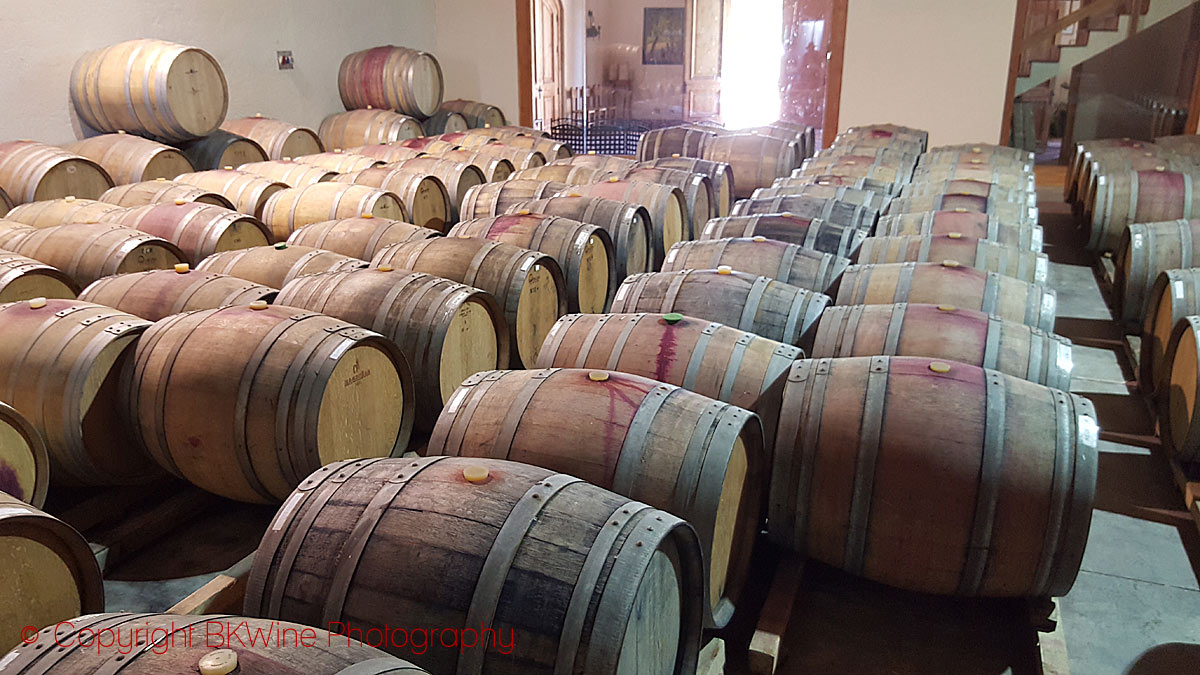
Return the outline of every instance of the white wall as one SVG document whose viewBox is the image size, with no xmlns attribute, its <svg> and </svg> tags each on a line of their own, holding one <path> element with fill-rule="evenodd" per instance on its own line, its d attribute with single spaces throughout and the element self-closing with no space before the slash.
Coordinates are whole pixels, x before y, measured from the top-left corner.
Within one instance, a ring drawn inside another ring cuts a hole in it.
<svg viewBox="0 0 1200 675">
<path fill-rule="evenodd" d="M 838 128 L 881 122 L 891 122 L 930 130 L 930 145 L 966 142 L 997 142 L 1000 135 L 1017 0 L 850 0 Z"/>
<path fill-rule="evenodd" d="M 512 0 L 210 0 L 183 2 L 138 0 L 8 0 L 3 3 L 4 40 L 0 41 L 0 92 L 4 93 L 0 118 L 0 140 L 30 138 L 52 143 L 71 142 L 82 133 L 69 98 L 69 76 L 75 60 L 84 52 L 127 39 L 150 37 L 201 47 L 216 56 L 226 76 L 230 93 L 230 118 L 260 113 L 315 127 L 325 115 L 343 110 L 336 86 L 337 70 L 345 53 L 390 43 L 434 52 L 443 66 L 447 98 L 471 98 L 498 104 L 514 123 L 518 114 L 515 5 Z M 294 70 L 277 70 L 275 51 L 290 48 L 297 64 Z"/>
</svg>

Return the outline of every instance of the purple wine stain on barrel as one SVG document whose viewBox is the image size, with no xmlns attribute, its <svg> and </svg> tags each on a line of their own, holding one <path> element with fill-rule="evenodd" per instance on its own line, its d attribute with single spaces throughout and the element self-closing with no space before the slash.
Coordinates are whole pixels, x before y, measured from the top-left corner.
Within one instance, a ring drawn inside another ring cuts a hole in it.
<svg viewBox="0 0 1200 675">
<path fill-rule="evenodd" d="M 8 464 L 0 464 L 0 492 L 3 492 L 23 501 L 27 500 L 25 495 L 15 470 Z"/>
</svg>

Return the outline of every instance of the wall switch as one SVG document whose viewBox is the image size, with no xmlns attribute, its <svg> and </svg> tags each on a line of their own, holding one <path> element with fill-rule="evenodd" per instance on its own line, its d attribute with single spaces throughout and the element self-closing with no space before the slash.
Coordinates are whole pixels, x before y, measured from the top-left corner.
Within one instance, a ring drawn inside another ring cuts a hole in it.
<svg viewBox="0 0 1200 675">
<path fill-rule="evenodd" d="M 287 70 L 294 69 L 294 59 L 291 50 L 287 50 L 285 51 L 277 51 L 277 58 L 278 68 L 281 70 Z"/>
</svg>

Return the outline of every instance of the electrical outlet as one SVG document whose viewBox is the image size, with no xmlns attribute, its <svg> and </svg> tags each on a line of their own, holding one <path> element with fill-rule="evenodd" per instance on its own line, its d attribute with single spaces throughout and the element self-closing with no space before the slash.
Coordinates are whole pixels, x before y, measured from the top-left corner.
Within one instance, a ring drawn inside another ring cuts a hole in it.
<svg viewBox="0 0 1200 675">
<path fill-rule="evenodd" d="M 281 70 L 287 70 L 294 69 L 294 59 L 291 50 L 286 50 L 284 51 L 277 51 L 277 58 L 278 68 Z"/>
</svg>

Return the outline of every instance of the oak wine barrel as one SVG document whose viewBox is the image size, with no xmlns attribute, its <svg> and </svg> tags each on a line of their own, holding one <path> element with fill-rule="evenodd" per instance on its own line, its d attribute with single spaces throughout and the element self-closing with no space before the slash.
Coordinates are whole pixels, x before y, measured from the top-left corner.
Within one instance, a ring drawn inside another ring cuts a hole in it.
<svg viewBox="0 0 1200 675">
<path fill-rule="evenodd" d="M 363 216 L 325 221 L 307 225 L 293 232 L 286 241 L 289 246 L 302 246 L 329 251 L 353 258 L 369 261 L 384 247 L 394 244 L 421 240 L 442 236 L 439 231 L 397 220 L 376 218 L 368 214 Z"/>
<path fill-rule="evenodd" d="M 67 275 L 53 267 L 31 258 L 9 251 L 0 249 L 0 303 L 12 302 L 40 297 L 70 299 L 77 295 L 79 286 Z"/>
<path fill-rule="evenodd" d="M 434 114 L 442 104 L 444 88 L 442 70 L 435 56 L 426 52 L 391 45 L 387 45 L 348 54 L 341 63 L 338 75 L 338 90 L 347 111 L 371 107 L 399 111 L 422 119 Z"/>
<path fill-rule="evenodd" d="M 470 128 L 464 116 L 456 112 L 444 110 L 440 110 L 421 122 L 424 135 L 433 135 L 450 132 L 451 133 L 460 132 Z"/>
<path fill-rule="evenodd" d="M 553 197 L 519 203 L 509 208 L 505 213 L 522 215 L 527 211 L 534 214 L 563 217 L 593 225 L 605 230 L 614 242 L 615 281 L 619 281 L 632 274 L 649 271 L 652 235 L 649 216 L 643 206 L 595 197 Z"/>
<path fill-rule="evenodd" d="M 307 274 L 360 269 L 366 266 L 365 261 L 329 251 L 280 242 L 272 246 L 263 246 L 217 253 L 207 257 L 196 267 L 196 271 L 227 274 L 273 288 L 279 289 L 295 278 Z"/>
<path fill-rule="evenodd" d="M 719 134 L 705 129 L 687 126 L 674 126 L 647 131 L 640 136 L 635 155 L 640 162 L 664 157 L 703 158 L 707 144 Z"/>
<path fill-rule="evenodd" d="M 385 163 L 395 162 L 425 156 L 426 152 L 402 145 L 397 142 L 379 143 L 349 148 L 343 151 L 348 154 L 370 157 Z"/>
<path fill-rule="evenodd" d="M 74 223 L 99 223 L 105 215 L 122 212 L 124 208 L 120 206 L 90 199 L 78 199 L 73 196 L 68 196 L 63 198 L 43 201 L 31 202 L 17 206 L 4 215 L 4 220 L 22 223 L 38 228 L 42 228 Z"/>
<path fill-rule="evenodd" d="M 1038 211 L 1037 207 L 992 196 L 981 196 L 965 194 L 940 194 L 922 196 L 898 197 L 889 203 L 887 211 L 888 215 L 943 211 L 962 211 L 984 213 L 992 216 L 1003 222 L 1036 224 L 1038 220 Z"/>
<path fill-rule="evenodd" d="M 424 135 L 421 124 L 417 119 L 388 110 L 374 109 L 364 109 L 332 114 L 323 119 L 318 129 L 319 137 L 326 148 L 335 150 L 373 144 L 392 142 Z"/>
<path fill-rule="evenodd" d="M 107 222 L 112 222 L 160 237 L 177 245 L 193 264 L 211 255 L 219 252 L 266 245 L 272 242 L 272 234 L 260 220 L 233 210 L 214 205 L 178 200 L 172 203 L 153 204 L 133 208 L 103 218 Z"/>
<path fill-rule="evenodd" d="M 36 508 L 42 508 L 46 497 L 49 475 L 49 459 L 45 444 L 40 434 L 30 421 L 14 408 L 0 400 L 0 492 Z"/>
<path fill-rule="evenodd" d="M 257 301 L 272 301 L 277 293 L 276 289 L 224 274 L 194 271 L 187 264 L 180 264 L 173 270 L 154 270 L 110 276 L 95 281 L 80 293 L 79 299 L 111 307 L 150 321 L 158 321 L 172 315 L 196 310 L 211 309 L 229 305 L 248 305 Z"/>
<path fill-rule="evenodd" d="M 843 176 L 864 179 L 896 185 L 911 181 L 911 171 L 905 166 L 898 166 L 882 163 L 873 155 L 842 155 L 840 156 L 817 157 L 806 160 L 799 169 L 801 175 Z M 794 171 L 791 176 L 797 176 Z"/>
<path fill-rule="evenodd" d="M 566 184 L 553 181 L 518 180 L 480 184 L 467 190 L 460 205 L 460 220 L 469 220 L 499 215 L 516 205 L 525 202 L 553 197 L 562 191 L 573 187 Z"/>
<path fill-rule="evenodd" d="M 515 171 L 514 161 L 500 155 L 478 151 L 468 150 L 449 150 L 436 155 L 444 159 L 455 162 L 472 165 L 481 171 L 487 182 L 492 182 L 508 180 Z"/>
<path fill-rule="evenodd" d="M 253 140 L 224 130 L 219 129 L 201 138 L 181 143 L 181 150 L 197 171 L 214 170 L 229 167 L 237 167 L 247 163 L 267 161 L 271 159 L 263 147 Z"/>
<path fill-rule="evenodd" d="M 81 300 L 39 299 L 0 305 L 0 373 L 0 398 L 22 413 L 41 435 L 49 455 L 52 478 L 57 485 L 120 485 L 138 483 L 159 475 L 157 469 L 130 441 L 130 424 L 119 400 L 132 363 L 134 345 L 151 323 L 124 312 Z"/>
<path fill-rule="evenodd" d="M 759 236 L 747 238 L 731 238 L 697 241 L 679 242 L 668 251 L 662 271 L 667 272 L 691 269 L 715 269 L 724 266 L 755 276 L 763 276 L 797 287 L 828 294 L 834 293 L 841 276 L 850 263 L 850 259 Z"/>
<path fill-rule="evenodd" d="M 385 145 L 404 147 L 422 154 L 430 154 L 439 155 L 445 152 L 461 148 L 461 144 L 452 140 L 463 136 L 463 134 L 441 134 L 434 136 L 422 136 L 395 141 Z"/>
<path fill-rule="evenodd" d="M 504 160 L 513 166 L 511 171 L 529 168 L 535 168 L 547 164 L 547 159 L 540 151 L 526 150 L 498 144 L 490 144 L 462 149 L 479 155 L 495 157 Z M 492 181 L 506 180 L 508 176 L 494 173 L 490 176 Z M 449 157 L 453 154 L 448 152 L 443 154 Z"/>
<path fill-rule="evenodd" d="M 902 190 L 902 185 L 889 181 L 850 175 L 840 175 L 817 173 L 807 173 L 802 169 L 796 169 L 786 179 L 782 178 L 776 180 L 787 180 L 789 184 L 808 184 L 852 187 L 858 189 L 867 189 L 891 196 L 898 194 Z"/>
<path fill-rule="evenodd" d="M 450 401 L 431 434 L 427 454 L 506 459 L 573 474 L 593 484 L 682 516 L 696 529 L 703 549 L 707 576 L 706 596 L 713 615 L 707 623 L 719 627 L 728 623 L 749 570 L 750 555 L 760 518 L 767 463 L 760 420 L 752 413 L 693 392 L 641 376 L 612 371 L 556 368 L 547 370 L 496 371 L 476 374 L 465 381 Z M 564 435 L 574 440 L 569 445 L 560 442 Z"/>
<path fill-rule="evenodd" d="M 357 171 L 382 165 L 383 161 L 375 158 L 344 151 L 339 148 L 331 151 L 310 155 L 299 156 L 292 159 L 296 161 L 337 173 L 345 173 Z"/>
<path fill-rule="evenodd" d="M 872 231 L 879 216 L 879 211 L 867 207 L 837 200 L 799 195 L 795 196 L 781 196 L 762 199 L 746 199 L 736 202 L 731 212 L 733 216 L 764 214 L 776 214 L 789 213 L 802 218 L 819 219 L 837 225 L 860 228 L 868 232 Z"/>
<path fill-rule="evenodd" d="M 259 145 L 266 152 L 268 160 L 282 160 L 303 155 L 321 153 L 325 148 L 316 132 L 308 128 L 298 126 L 287 122 L 256 115 L 255 116 L 232 120 L 225 120 L 220 127 L 224 131 L 250 139 Z"/>
<path fill-rule="evenodd" d="M 1034 161 L 1035 157 L 1034 153 L 1021 148 L 1002 145 L 984 143 L 980 144 L 968 143 L 936 146 L 927 150 L 925 154 L 934 158 L 949 154 L 983 158 L 994 157 L 1003 157 L 1011 160 L 1029 163 Z"/>
<path fill-rule="evenodd" d="M 1088 184 L 1083 179 L 1084 174 L 1097 153 L 1143 153 L 1156 154 L 1162 149 L 1154 143 L 1125 139 L 1098 139 L 1076 144 L 1075 152 L 1069 157 L 1066 182 L 1064 189 L 1064 201 L 1070 203 L 1077 202 L 1082 195 L 1078 192 Z"/>
<path fill-rule="evenodd" d="M 1200 314 L 1200 268 L 1166 270 L 1159 274 L 1146 297 L 1146 310 L 1141 335 L 1138 383 L 1139 390 L 1148 396 L 1156 398 L 1166 395 L 1166 389 L 1169 384 L 1166 357 L 1166 350 L 1174 327 L 1185 317 Z"/>
<path fill-rule="evenodd" d="M 768 531 L 773 541 L 850 573 L 907 590 L 944 595 L 999 597 L 1065 596 L 1075 581 L 1086 544 L 1096 487 L 1099 431 L 1093 406 L 1087 399 L 980 367 L 919 357 L 875 356 L 796 361 L 786 379 L 772 476 Z M 905 504 L 899 512 L 883 506 L 888 504 Z"/>
<path fill-rule="evenodd" d="M 258 175 L 226 167 L 222 169 L 201 171 L 177 176 L 174 180 L 223 195 L 233 204 L 236 210 L 244 214 L 262 219 L 265 206 L 271 197 L 288 188 L 287 184 L 271 180 Z"/>
<path fill-rule="evenodd" d="M 24 140 L 0 143 L 0 187 L 12 203 L 16 204 L 57 199 L 69 196 L 91 199 L 95 199 L 114 185 L 113 180 L 101 166 L 92 160 L 56 147 L 33 141 Z"/>
<path fill-rule="evenodd" d="M 916 183 L 953 181 L 958 180 L 973 180 L 991 183 L 1009 189 L 1030 192 L 1035 192 L 1035 179 L 1032 172 L 1018 171 L 1008 168 L 996 168 L 981 164 L 959 164 L 961 165 L 920 167 L 912 174 L 910 182 Z"/>
<path fill-rule="evenodd" d="M 770 188 L 760 188 L 753 193 L 749 199 L 753 200 L 795 195 L 820 198 L 860 205 L 883 213 L 892 198 L 884 193 L 868 189 L 863 189 L 846 186 L 827 185 L 816 183 L 809 183 L 788 177 L 776 179 Z"/>
<path fill-rule="evenodd" d="M 509 331 L 511 367 L 533 364 L 546 335 L 558 317 L 567 312 L 566 282 L 561 268 L 552 256 L 502 242 L 460 237 L 450 237 L 391 245 L 380 250 L 371 262 L 371 268 L 394 268 L 435 275 L 484 290 L 494 296 L 502 308 Z"/>
<path fill-rule="evenodd" d="M 163 179 L 156 179 L 151 181 L 147 181 L 116 186 L 100 196 L 99 201 L 118 206 L 128 208 L 159 203 L 171 203 L 179 200 L 220 206 L 229 209 L 233 209 L 233 204 L 224 195 L 206 190 L 184 183 Z"/>
<path fill-rule="evenodd" d="M 554 181 L 570 185 L 585 185 L 607 179 L 613 173 L 603 169 L 581 165 L 552 163 L 547 165 L 519 170 L 509 177 L 514 180 Z"/>
<path fill-rule="evenodd" d="M 549 157 L 550 163 L 556 165 L 565 164 L 615 172 L 624 171 L 634 168 L 638 165 L 637 161 L 632 159 L 610 155 L 598 154 L 592 150 L 585 154 L 556 159 Z"/>
<path fill-rule="evenodd" d="M 302 187 L 308 185 L 332 180 L 339 172 L 309 163 L 299 162 L 290 160 L 272 160 L 265 162 L 254 162 L 241 165 L 237 167 L 239 171 L 256 175 L 264 178 L 270 181 L 282 183 L 290 187 Z"/>
<path fill-rule="evenodd" d="M 686 198 L 680 189 L 669 185 L 629 180 L 622 180 L 612 177 L 600 183 L 566 188 L 559 192 L 559 196 L 579 195 L 583 197 L 600 197 L 644 206 L 650 217 L 652 236 L 652 270 L 661 267 L 667 250 L 677 242 L 691 239 L 690 219 L 688 214 Z"/>
<path fill-rule="evenodd" d="M 925 197 L 935 195 L 968 195 L 977 197 L 992 198 L 1002 201 L 1007 201 L 1036 206 L 1036 192 L 1032 193 L 1024 190 L 1002 187 L 993 183 L 972 179 L 960 179 L 938 182 L 924 182 L 907 184 L 901 188 L 900 197 Z"/>
<path fill-rule="evenodd" d="M 694 239 L 696 234 L 710 218 L 718 216 L 715 209 L 716 205 L 712 181 L 705 175 L 678 169 L 639 166 L 618 174 L 620 179 L 629 181 L 662 184 L 678 188 L 684 196 L 688 224 L 687 229 L 687 239 Z"/>
<path fill-rule="evenodd" d="M 676 313 L 717 322 L 787 344 L 801 346 L 810 343 L 813 331 L 822 312 L 831 302 L 831 297 L 768 278 L 734 271 L 727 267 L 718 269 L 692 270 L 638 274 L 627 277 L 618 289 L 611 311 L 615 313 L 650 312 Z"/>
<path fill-rule="evenodd" d="M 327 466 L 302 483 L 281 509 L 256 552 L 246 592 L 245 613 L 311 625 L 338 622 L 349 631 L 426 629 L 428 625 L 474 626 L 493 631 L 512 647 L 508 656 L 491 649 L 431 646 L 419 656 L 406 646 L 393 650 L 435 673 L 488 673 L 516 660 L 527 673 L 576 672 L 603 675 L 631 672 L 680 675 L 696 672 L 702 626 L 704 576 L 700 547 L 694 530 L 681 519 L 572 477 L 516 462 L 439 456 L 430 458 L 361 460 Z M 314 583 L 293 583 L 303 576 Z"/>
<path fill-rule="evenodd" d="M 174 148 L 154 141 L 122 132 L 95 136 L 63 146 L 65 150 L 93 160 L 103 168 L 117 185 L 155 180 L 159 178 L 170 179 L 182 173 L 194 171 L 194 165 L 185 154 Z"/>
<path fill-rule="evenodd" d="M 309 224 L 329 220 L 371 215 L 375 217 L 408 221 L 408 215 L 402 200 L 394 193 L 361 185 L 332 182 L 323 182 L 279 191 L 269 199 L 262 212 L 262 219 L 273 232 L 277 240 L 283 241 L 294 231 Z"/>
<path fill-rule="evenodd" d="M 403 201 L 408 218 L 416 225 L 442 232 L 446 231 L 453 218 L 454 204 L 446 187 L 440 178 L 417 169 L 393 168 L 390 164 L 336 176 L 333 182 L 352 183 L 372 187 L 396 194 Z"/>
<path fill-rule="evenodd" d="M 453 223 L 465 218 L 459 214 L 466 195 L 470 189 L 487 181 L 483 172 L 472 164 L 462 163 L 438 157 L 426 156 L 389 163 L 386 167 L 417 171 L 437 177 L 444 185 L 449 195 L 453 208 L 451 216 Z"/>
<path fill-rule="evenodd" d="M 995 272 L 1031 283 L 1047 284 L 1049 260 L 1044 253 L 1023 250 L 986 240 L 951 232 L 947 234 L 929 235 L 904 235 L 889 237 L 870 237 L 865 239 L 855 258 L 857 264 L 875 264 L 905 262 L 938 262 L 950 260 L 985 271 Z"/>
<path fill-rule="evenodd" d="M 698 237 L 698 241 L 716 240 L 734 237 L 762 237 L 841 257 L 851 258 L 856 252 L 868 233 L 858 228 L 835 225 L 819 219 L 800 218 L 788 213 L 778 214 L 762 214 L 747 216 L 734 216 L 710 219 Z"/>
<path fill-rule="evenodd" d="M 110 223 L 70 224 L 32 230 L 15 239 L 10 239 L 11 235 L 0 234 L 0 247 L 53 266 L 69 276 L 78 286 L 83 287 L 101 277 L 122 273 L 143 271 L 151 269 L 168 269 L 187 260 L 187 256 L 178 246 L 167 240 L 132 228 Z"/>
<path fill-rule="evenodd" d="M 407 363 L 395 344 L 377 333 L 313 312 L 261 303 L 176 314 L 154 324 L 137 344 L 128 404 L 138 438 L 153 459 L 168 471 L 208 491 L 235 500 L 257 503 L 278 503 L 319 467 L 352 457 L 396 457 L 406 449 L 413 419 L 413 387 Z"/>
<path fill-rule="evenodd" d="M 1200 264 L 1200 220 L 1177 220 L 1165 222 L 1133 223 L 1124 230 L 1114 255 L 1113 296 L 1116 306 L 1116 317 L 1127 332 L 1136 333 L 1143 325 L 1149 303 L 1153 299 L 1150 292 L 1160 273 L 1173 269 L 1188 269 Z"/>
<path fill-rule="evenodd" d="M 376 269 L 306 275 L 290 281 L 279 294 L 276 304 L 314 311 L 376 331 L 397 344 L 411 365 L 415 387 L 416 427 L 423 431 L 431 430 L 444 405 L 462 382 L 476 373 L 504 366 L 509 362 L 509 335 L 503 312 L 494 298 L 485 291 L 428 274 Z"/>
<path fill-rule="evenodd" d="M 922 152 L 928 149 L 928 140 L 929 132 L 925 130 L 889 123 L 851 127 L 839 134 L 836 140 L 847 138 L 864 139 L 875 139 L 889 143 L 910 143 L 916 146 Z"/>
<path fill-rule="evenodd" d="M 499 107 L 485 103 L 461 99 L 444 100 L 439 109 L 459 113 L 467 121 L 469 128 L 501 127 L 507 124 L 504 114 Z"/>
<path fill-rule="evenodd" d="M 571 157 L 574 153 L 567 144 L 554 140 L 548 137 L 522 136 L 514 136 L 500 139 L 502 144 L 510 147 L 539 152 L 548 160 L 561 159 Z"/>
<path fill-rule="evenodd" d="M 1039 252 L 1043 250 L 1044 234 L 1041 226 L 1026 221 L 1015 223 L 1003 222 L 985 213 L 961 211 L 935 211 L 884 216 L 879 219 L 876 230 L 877 236 L 925 235 L 939 235 L 957 232 L 963 235 L 996 242 L 1003 245 L 1025 250 Z"/>
<path fill-rule="evenodd" d="M 705 175 L 711 181 L 713 196 L 713 209 L 716 217 L 724 217 L 729 215 L 734 201 L 735 186 L 732 168 L 728 164 L 690 157 L 673 155 L 641 162 L 639 166 L 677 169 Z"/>
</svg>

